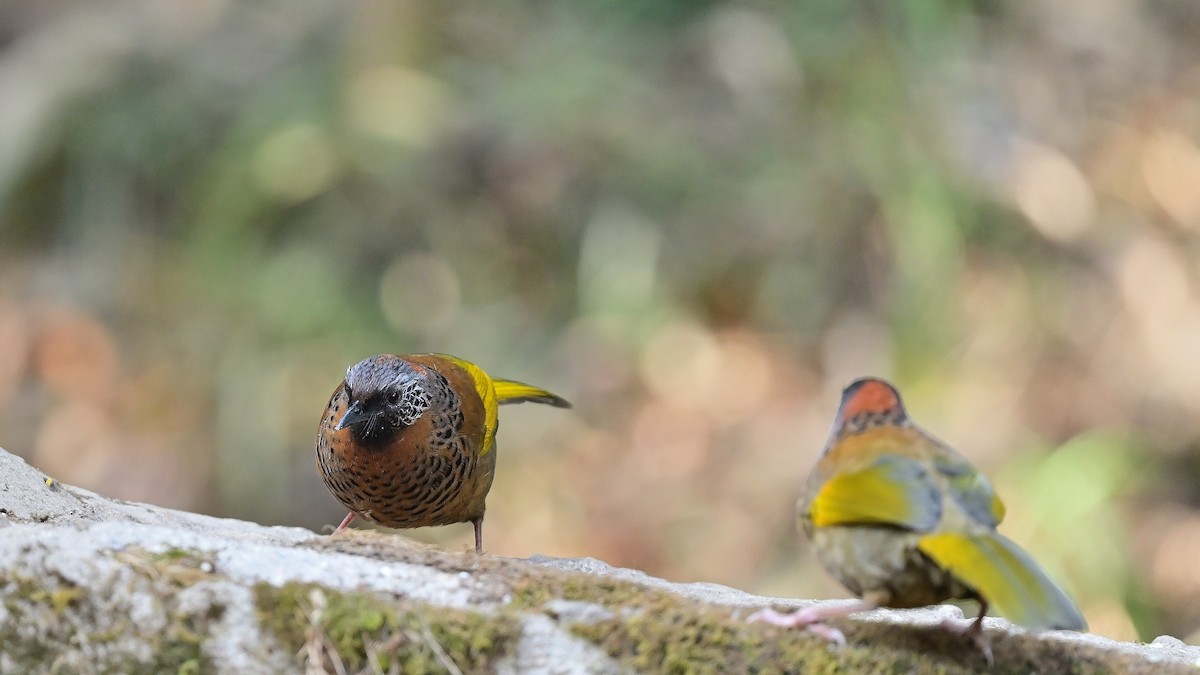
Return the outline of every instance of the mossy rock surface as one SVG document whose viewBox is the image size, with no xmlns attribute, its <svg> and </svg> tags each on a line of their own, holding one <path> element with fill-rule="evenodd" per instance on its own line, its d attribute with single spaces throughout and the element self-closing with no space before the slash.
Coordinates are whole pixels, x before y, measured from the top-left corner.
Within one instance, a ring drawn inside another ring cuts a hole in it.
<svg viewBox="0 0 1200 675">
<path fill-rule="evenodd" d="M 1200 673 L 1200 648 L 1175 644 L 1137 645 L 1072 634 L 1026 634 L 997 619 L 986 622 L 996 661 L 990 670 L 973 644 L 935 624 L 960 612 L 948 607 L 906 612 L 881 611 L 834 622 L 849 641 L 840 649 L 804 630 L 787 630 L 745 621 L 751 611 L 768 604 L 797 605 L 711 584 L 676 584 L 590 559 L 518 559 L 438 551 L 391 533 L 352 531 L 333 538 L 294 528 L 273 528 L 111 500 L 59 483 L 47 485 L 44 475 L 0 449 L 0 657 L 0 673 L 268 673 L 289 672 L 382 673 L 664 672 L 675 673 Z"/>
<path fill-rule="evenodd" d="M 369 593 L 332 591 L 316 584 L 288 583 L 281 587 L 261 583 L 255 586 L 255 604 L 261 622 L 280 644 L 297 655 L 297 665 L 313 663 L 326 670 L 335 672 L 388 671 L 415 673 L 456 668 L 465 672 L 487 672 L 513 652 L 522 632 L 521 620 L 511 612 L 476 612 L 439 607 Z"/>
</svg>

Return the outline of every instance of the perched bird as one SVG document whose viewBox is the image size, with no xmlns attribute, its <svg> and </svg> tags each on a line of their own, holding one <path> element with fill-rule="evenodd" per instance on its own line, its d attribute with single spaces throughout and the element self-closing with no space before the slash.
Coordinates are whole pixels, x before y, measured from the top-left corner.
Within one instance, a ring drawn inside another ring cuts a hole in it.
<svg viewBox="0 0 1200 675">
<path fill-rule="evenodd" d="M 1013 622 L 1035 630 L 1055 629 L 1086 630 L 1086 624 L 1078 609 L 1021 548 L 995 530 L 1006 510 L 986 478 L 958 453 L 910 421 L 896 388 L 881 379 L 863 378 L 845 388 L 832 433 L 797 505 L 798 525 L 810 539 L 817 558 L 833 577 L 861 599 L 840 607 L 815 607 L 784 615 L 768 608 L 751 618 L 785 626 L 804 626 L 832 640 L 843 641 L 840 632 L 819 623 L 824 619 L 879 607 L 906 608 L 925 606 L 953 599 L 974 599 L 980 604 L 979 616 L 965 629 L 991 661 L 990 649 L 982 634 L 982 619 L 992 605 Z"/>
<path fill-rule="evenodd" d="M 567 401 L 543 389 L 510 380 L 492 378 L 475 364 L 449 355 L 427 354 L 398 356 L 384 353 L 350 366 L 343 381 L 334 392 L 319 425 L 316 449 L 317 469 L 329 491 L 351 511 L 334 532 L 344 530 L 356 516 L 391 528 L 409 528 L 471 522 L 474 527 L 476 552 L 482 552 L 482 522 L 496 464 L 495 436 L 498 425 L 498 404 L 531 401 L 564 408 L 571 407 Z"/>
</svg>

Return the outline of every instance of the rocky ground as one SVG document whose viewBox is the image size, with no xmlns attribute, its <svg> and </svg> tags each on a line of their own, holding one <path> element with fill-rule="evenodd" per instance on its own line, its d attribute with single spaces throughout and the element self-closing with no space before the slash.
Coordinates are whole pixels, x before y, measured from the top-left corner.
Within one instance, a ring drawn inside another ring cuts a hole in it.
<svg viewBox="0 0 1200 675">
<path fill-rule="evenodd" d="M 745 617 L 761 606 L 798 607 L 812 603 L 757 596 L 714 584 L 676 584 L 591 559 L 511 558 L 439 552 L 395 534 L 356 530 L 332 537 L 294 528 L 269 527 L 114 500 L 53 481 L 15 456 L 0 449 L 0 673 L 177 672 L 181 673 L 376 672 L 618 673 L 855 672 L 954 673 L 988 671 L 982 656 L 964 639 L 936 627 L 946 617 L 962 617 L 958 608 L 945 606 L 919 611 L 878 611 L 833 623 L 845 632 L 849 644 L 838 648 L 808 633 L 746 623 Z M 987 627 L 995 655 L 994 673 L 1200 673 L 1200 649 L 1163 637 L 1148 645 L 1067 633 L 1026 634 L 1003 620 L 988 619 Z"/>
</svg>

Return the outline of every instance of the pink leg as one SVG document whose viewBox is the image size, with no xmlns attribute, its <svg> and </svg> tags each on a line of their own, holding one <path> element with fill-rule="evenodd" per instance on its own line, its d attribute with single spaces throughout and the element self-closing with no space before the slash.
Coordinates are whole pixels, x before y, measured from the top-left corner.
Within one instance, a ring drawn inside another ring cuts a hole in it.
<svg viewBox="0 0 1200 675">
<path fill-rule="evenodd" d="M 865 600 L 858 600 L 852 603 L 834 606 L 814 606 L 786 614 L 780 613 L 769 607 L 763 609 L 750 616 L 748 620 L 752 622 L 763 622 L 782 627 L 802 627 L 827 640 L 841 645 L 845 645 L 845 638 L 841 631 L 823 624 L 824 620 L 843 616 L 856 612 L 874 609 L 879 605 Z"/>
<path fill-rule="evenodd" d="M 989 641 L 983 633 L 982 621 L 987 612 L 988 604 L 980 599 L 980 609 L 976 618 L 964 627 L 958 621 L 947 619 L 941 623 L 941 628 L 964 635 L 973 641 L 976 646 L 982 653 L 989 667 L 994 665 L 993 656 Z"/>
<path fill-rule="evenodd" d="M 354 512 L 350 512 L 343 520 L 338 527 L 334 530 L 332 534 L 335 535 L 347 528 L 354 519 L 355 519 L 356 515 Z"/>
<path fill-rule="evenodd" d="M 482 555 L 482 524 L 483 520 L 482 516 L 471 520 L 474 529 L 475 541 L 475 550 L 477 554 Z"/>
</svg>

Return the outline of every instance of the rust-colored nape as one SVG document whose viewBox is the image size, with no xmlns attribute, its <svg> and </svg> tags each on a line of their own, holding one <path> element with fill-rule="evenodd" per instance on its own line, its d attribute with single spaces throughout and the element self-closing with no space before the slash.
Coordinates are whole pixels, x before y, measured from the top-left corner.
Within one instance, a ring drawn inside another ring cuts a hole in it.
<svg viewBox="0 0 1200 675">
<path fill-rule="evenodd" d="M 876 378 L 862 378 L 850 384 L 843 392 L 841 405 L 838 414 L 838 424 L 842 423 L 864 413 L 871 414 L 890 414 L 902 419 L 905 415 L 904 408 L 897 390 L 886 381 Z"/>
</svg>

